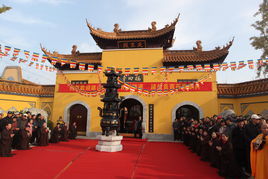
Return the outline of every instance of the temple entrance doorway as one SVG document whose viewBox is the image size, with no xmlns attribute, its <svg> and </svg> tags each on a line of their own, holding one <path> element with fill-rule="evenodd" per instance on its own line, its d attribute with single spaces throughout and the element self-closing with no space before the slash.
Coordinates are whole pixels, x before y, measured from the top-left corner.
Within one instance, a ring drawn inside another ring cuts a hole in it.
<svg viewBox="0 0 268 179">
<path fill-rule="evenodd" d="M 78 135 L 86 135 L 87 121 L 87 114 L 88 112 L 86 107 L 80 104 L 75 104 L 70 107 L 70 119 L 69 126 L 73 124 L 73 122 L 76 122 L 77 126 L 77 129 Z"/>
<path fill-rule="evenodd" d="M 143 114 L 143 107 L 141 103 L 137 100 L 132 98 L 127 98 L 129 99 L 125 99 L 120 105 L 120 133 L 134 134 L 135 121 L 139 119 L 138 118 L 140 115 L 142 118 Z"/>
<path fill-rule="evenodd" d="M 185 117 L 187 118 L 185 119 L 189 119 L 188 120 L 193 118 L 194 119 L 198 119 L 199 121 L 200 113 L 199 115 L 199 110 L 195 107 L 191 105 L 184 105 L 180 107 L 176 110 L 176 118 Z"/>
</svg>

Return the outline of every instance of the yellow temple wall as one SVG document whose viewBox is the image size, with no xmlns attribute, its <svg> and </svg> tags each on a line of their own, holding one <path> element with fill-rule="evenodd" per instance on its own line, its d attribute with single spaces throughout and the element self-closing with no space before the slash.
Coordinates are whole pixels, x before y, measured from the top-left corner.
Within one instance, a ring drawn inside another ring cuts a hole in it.
<svg viewBox="0 0 268 179">
<path fill-rule="evenodd" d="M 113 50 L 104 50 L 102 53 L 102 64 L 104 68 L 106 67 L 127 68 L 140 67 L 138 68 L 147 67 L 161 67 L 162 65 L 163 54 L 163 50 L 164 49 L 161 48 L 157 49 L 133 49 Z"/>
<path fill-rule="evenodd" d="M 181 92 L 177 94 L 166 96 L 160 96 L 156 95 L 152 97 L 141 95 L 134 94 L 129 92 L 120 92 L 119 95 L 122 96 L 135 96 L 141 99 L 145 104 L 147 109 L 146 114 L 146 132 L 148 132 L 149 121 L 148 118 L 148 104 L 154 104 L 154 133 L 161 134 L 170 134 L 172 130 L 172 112 L 176 105 L 187 101 L 196 104 L 200 107 L 204 114 L 204 116 L 211 116 L 218 113 L 217 102 L 217 93 L 214 86 L 213 91 L 205 92 Z M 99 123 L 100 123 L 99 110 L 98 112 L 97 107 L 104 107 L 99 96 L 95 97 L 86 97 L 78 93 L 61 93 L 57 92 L 58 86 L 54 95 L 55 99 L 53 106 L 53 116 L 52 118 L 55 123 L 58 119 L 60 115 L 64 117 L 66 108 L 68 105 L 78 101 L 82 102 L 88 105 L 90 110 L 90 124 L 87 124 L 89 128 L 90 132 L 100 132 L 101 130 Z M 69 79 L 83 79 L 83 75 L 74 75 Z M 186 77 L 196 76 L 193 74 L 189 75 Z M 183 79 L 187 79 L 184 75 Z M 93 76 L 96 74 L 92 74 Z M 175 73 L 174 76 L 175 79 Z"/>
<path fill-rule="evenodd" d="M 160 96 L 156 95 L 153 97 L 146 96 L 128 92 L 120 92 L 119 96 L 128 96 L 140 99 L 147 109 L 145 122 L 146 120 L 146 133 L 148 133 L 149 119 L 148 104 L 154 104 L 154 134 L 172 134 L 172 120 L 174 120 L 174 115 L 172 118 L 172 112 L 176 111 L 176 105 L 189 102 L 198 105 L 203 114 L 203 117 L 207 116 L 211 116 L 219 112 L 218 108 L 216 78 L 216 73 L 198 72 L 182 72 L 184 73 L 175 72 L 168 75 L 166 80 L 169 82 L 177 82 L 178 79 L 199 79 L 210 73 L 211 77 L 207 82 L 212 82 L 212 91 L 186 92 L 180 92 L 176 94 L 167 96 Z M 58 90 L 59 84 L 66 84 L 66 78 L 68 81 L 77 80 L 88 80 L 88 83 L 98 83 L 99 79 L 97 74 L 89 73 L 81 71 L 77 73 L 73 72 L 65 72 L 64 75 L 60 74 L 57 74 L 56 86 L 55 90 L 53 108 L 53 121 L 56 122 L 60 115 L 61 116 L 66 119 L 66 109 L 72 104 L 78 101 L 88 105 L 90 112 L 90 121 L 87 125 L 89 132 L 101 132 L 99 112 L 96 107 L 103 107 L 103 103 L 100 101 L 100 97 L 86 97 L 78 93 L 59 93 Z M 102 56 L 102 64 L 104 68 L 109 67 L 125 68 L 144 67 L 158 67 L 162 66 L 163 53 L 163 49 L 143 49 L 139 50 L 104 50 Z M 144 76 L 144 82 L 164 82 L 165 76 L 158 73 L 153 75 Z M 106 77 L 102 74 L 99 75 L 100 79 L 102 83 L 106 82 Z"/>
<path fill-rule="evenodd" d="M 262 96 L 249 97 L 235 98 L 220 98 L 218 99 L 219 103 L 219 111 L 222 112 L 225 110 L 230 109 L 234 110 L 237 115 L 245 115 L 249 113 L 253 113 L 260 114 L 265 110 L 268 110 L 268 95 L 264 95 Z"/>
<path fill-rule="evenodd" d="M 8 110 L 17 111 L 23 110 L 26 108 L 37 108 L 47 110 L 48 114 L 52 112 L 52 105 L 54 98 L 52 97 L 41 98 L 39 97 L 34 97 L 19 95 L 1 94 L 0 95 L 0 111 L 4 111 L 5 114 Z"/>
<path fill-rule="evenodd" d="M 74 103 L 75 102 L 81 102 L 85 104 L 87 104 L 89 109 L 88 114 L 90 118 L 90 123 L 86 125 L 88 126 L 90 131 L 99 132 L 100 130 L 100 125 L 99 127 L 100 122 L 99 111 L 98 113 L 97 107 L 102 107 L 103 103 L 101 101 L 100 96 L 92 97 L 86 97 L 78 93 L 64 93 L 58 92 L 59 90 L 59 84 L 65 84 L 67 83 L 65 78 L 66 78 L 70 81 L 75 80 L 88 80 L 89 83 L 97 83 L 99 82 L 98 77 L 98 75 L 94 73 L 73 73 L 69 74 L 57 74 L 56 84 L 55 89 L 54 97 L 53 110 L 52 120 L 55 124 L 59 117 L 61 116 L 66 119 L 67 117 L 65 112 L 70 104 Z M 103 76 L 101 73 L 100 77 L 103 78 Z"/>
</svg>

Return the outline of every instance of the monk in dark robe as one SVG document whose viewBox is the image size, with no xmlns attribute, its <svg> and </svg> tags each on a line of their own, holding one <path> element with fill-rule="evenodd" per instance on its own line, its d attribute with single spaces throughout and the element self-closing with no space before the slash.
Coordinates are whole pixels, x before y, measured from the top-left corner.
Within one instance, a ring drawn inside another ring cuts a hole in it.
<svg viewBox="0 0 268 179">
<path fill-rule="evenodd" d="M 201 137 L 202 139 L 203 129 L 201 128 L 199 129 L 197 129 L 196 142 L 196 152 L 199 157 L 201 154 L 202 148 L 202 144 Z"/>
<path fill-rule="evenodd" d="M 209 141 L 210 149 L 210 162 L 212 167 L 219 168 L 220 162 L 220 156 L 219 152 L 216 147 L 219 146 L 220 146 L 220 141 L 219 137 L 216 132 L 214 132 L 210 135 L 212 136 L 210 142 Z"/>
<path fill-rule="evenodd" d="M 77 126 L 75 121 L 70 127 L 69 132 L 69 139 L 75 139 L 77 135 Z"/>
<path fill-rule="evenodd" d="M 43 123 L 43 125 L 40 131 L 40 139 L 38 145 L 41 146 L 48 146 L 48 141 L 49 143 L 48 136 L 49 131 L 46 124 L 47 123 Z"/>
<path fill-rule="evenodd" d="M 204 130 L 203 135 L 201 139 L 202 143 L 200 144 L 202 145 L 201 158 L 202 161 L 209 161 L 209 147 L 210 149 L 209 142 L 210 138 L 208 134 L 207 130 Z"/>
<path fill-rule="evenodd" d="M 30 138 L 30 134 L 29 129 L 30 131 L 30 126 L 27 125 L 24 129 L 20 130 L 20 138 L 19 145 L 18 149 L 21 150 L 28 150 L 30 149 L 29 144 Z"/>
<path fill-rule="evenodd" d="M 15 116 L 13 117 L 12 118 L 13 122 L 12 125 L 12 129 L 11 127 L 12 132 L 14 135 L 13 139 L 12 140 L 12 147 L 13 149 L 17 149 L 18 147 L 20 138 L 19 131 L 20 130 L 18 126 L 18 121 L 16 120 L 18 120 Z"/>
<path fill-rule="evenodd" d="M 231 142 L 229 142 L 229 137 L 227 133 L 223 133 L 221 136 L 221 145 L 216 147 L 217 149 L 220 153 L 220 162 L 219 175 L 228 178 L 242 178 L 242 172 L 239 166 L 237 164 L 234 155 Z"/>
<path fill-rule="evenodd" d="M 192 127 L 191 130 L 190 141 L 190 145 L 189 145 L 191 150 L 193 151 L 191 152 L 196 152 L 196 141 L 197 139 L 194 127 Z"/>
<path fill-rule="evenodd" d="M 52 131 L 50 141 L 52 143 L 58 143 L 59 142 L 61 127 L 60 129 L 60 125 L 58 122 L 56 126 Z"/>
<path fill-rule="evenodd" d="M 12 153 L 11 155 L 11 150 L 12 138 L 14 135 L 11 130 L 12 126 L 10 123 L 6 123 L 4 128 L 3 129 L 1 133 L 0 146 L 0 157 L 10 157 L 14 155 Z"/>
<path fill-rule="evenodd" d="M 68 141 L 68 139 L 69 133 L 67 124 L 64 123 L 61 128 L 62 129 L 61 136 L 61 141 Z"/>
<path fill-rule="evenodd" d="M 241 168 L 245 168 L 246 166 L 246 145 L 245 132 L 244 123 L 244 119 L 238 119 L 237 121 L 237 125 L 234 129 L 232 133 L 232 139 L 231 139 L 233 147 L 234 154 L 237 162 Z"/>
</svg>

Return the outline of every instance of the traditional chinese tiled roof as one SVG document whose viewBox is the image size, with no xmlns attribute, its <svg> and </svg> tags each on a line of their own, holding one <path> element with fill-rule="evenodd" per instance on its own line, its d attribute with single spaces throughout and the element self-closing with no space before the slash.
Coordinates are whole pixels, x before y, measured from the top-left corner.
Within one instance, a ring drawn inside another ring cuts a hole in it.
<svg viewBox="0 0 268 179">
<path fill-rule="evenodd" d="M 222 63 L 228 54 L 229 53 L 229 49 L 231 46 L 233 42 L 233 40 L 226 44 L 228 45 L 221 47 L 223 48 L 217 47 L 213 50 L 208 51 L 204 51 L 196 49 L 192 50 L 165 50 L 164 52 L 163 65 L 166 66 L 188 65 L 197 64 L 202 64 L 211 63 L 209 64 L 216 63 Z"/>
<path fill-rule="evenodd" d="M 151 48 L 162 47 L 165 49 L 171 47 L 173 43 L 173 37 L 176 25 L 179 17 L 178 17 L 169 25 L 167 25 L 163 28 L 159 30 L 156 29 L 156 22 L 152 22 L 152 28 L 148 28 L 148 30 L 122 31 L 117 24 L 115 24 L 115 28 L 113 32 L 106 32 L 98 28 L 94 28 L 92 25 L 87 22 L 87 25 L 90 31 L 90 33 L 100 48 L 105 49 L 112 49 L 121 48 L 118 46 L 118 42 L 126 41 L 130 41 L 145 40 L 146 47 L 143 48 Z M 117 25 L 117 29 L 116 26 Z"/>
<path fill-rule="evenodd" d="M 260 79 L 262 80 L 258 80 L 240 83 L 234 84 L 219 84 L 217 85 L 218 91 L 218 97 L 221 98 L 233 98 L 248 97 L 253 96 L 268 95 L 268 79 Z"/>
<path fill-rule="evenodd" d="M 80 62 L 96 64 L 101 64 L 102 53 L 101 52 L 93 53 L 77 53 L 73 55 L 74 54 L 59 54 L 58 52 L 54 52 L 52 53 L 44 48 L 41 48 L 44 53 L 48 56 L 48 57 L 50 61 L 52 57 L 58 57 L 58 61 L 60 64 L 60 59 L 66 59 L 69 63 L 72 60 L 74 60 L 78 62 L 78 63 Z"/>
<path fill-rule="evenodd" d="M 101 52 L 93 53 L 81 53 L 77 52 L 73 54 L 59 54 L 58 52 L 54 52 L 52 53 L 44 48 L 42 47 L 41 46 L 42 51 L 48 56 L 48 61 L 51 62 L 52 57 L 58 57 L 57 63 L 53 66 L 57 68 L 57 69 L 64 70 L 78 70 L 78 63 L 85 63 L 87 67 L 88 64 L 101 65 L 102 54 Z M 77 62 L 77 64 L 76 68 L 70 68 L 70 64 L 69 63 L 73 60 Z M 67 61 L 68 62 L 64 65 L 61 65 L 61 59 L 66 59 Z"/>
<path fill-rule="evenodd" d="M 161 36 L 171 31 L 175 30 L 175 26 L 178 21 L 178 18 L 176 18 L 174 22 L 173 22 L 169 25 L 167 25 L 163 28 L 159 30 L 154 31 L 152 30 L 139 30 L 127 31 L 111 32 L 107 32 L 103 31 L 100 29 L 96 29 L 88 23 L 87 24 L 90 30 L 90 33 L 93 35 L 104 39 L 119 40 L 133 39 L 154 38 Z"/>
<path fill-rule="evenodd" d="M 19 95 L 27 96 L 42 97 L 53 97 L 54 95 L 55 85 L 39 85 L 32 83 L 15 82 L 7 80 L 2 80 L 1 78 L 0 83 L 0 93 L 4 94 Z"/>
</svg>

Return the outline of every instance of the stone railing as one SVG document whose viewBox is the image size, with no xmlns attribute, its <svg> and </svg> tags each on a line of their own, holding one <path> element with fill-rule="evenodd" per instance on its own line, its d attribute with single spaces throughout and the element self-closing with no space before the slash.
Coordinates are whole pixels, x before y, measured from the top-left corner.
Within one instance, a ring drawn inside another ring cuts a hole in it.
<svg viewBox="0 0 268 179">
<path fill-rule="evenodd" d="M 27 84 L 23 83 L 0 80 L 0 93 L 12 94 L 13 93 L 28 95 L 35 96 L 53 96 L 54 94 L 55 86 L 53 85 L 41 85 Z"/>
</svg>

